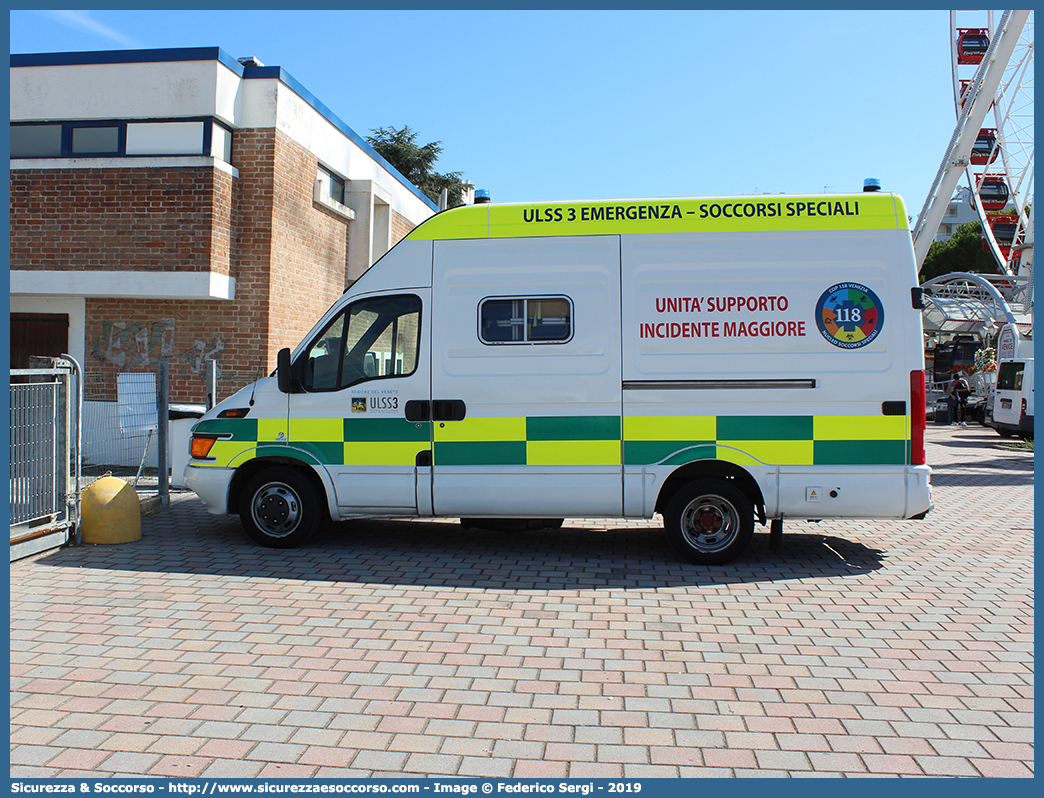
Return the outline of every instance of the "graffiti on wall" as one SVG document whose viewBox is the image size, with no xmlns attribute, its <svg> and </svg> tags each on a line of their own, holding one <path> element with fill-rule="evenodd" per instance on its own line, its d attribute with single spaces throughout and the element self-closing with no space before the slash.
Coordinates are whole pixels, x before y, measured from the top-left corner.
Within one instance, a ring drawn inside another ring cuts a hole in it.
<svg viewBox="0 0 1044 798">
<path fill-rule="evenodd" d="M 185 351 L 179 356 L 179 360 L 200 376 L 205 379 L 205 370 L 208 361 L 212 359 L 217 360 L 220 365 L 219 355 L 224 348 L 224 341 L 217 338 L 212 338 L 206 342 L 196 339 L 193 349 Z M 220 367 L 218 376 L 220 380 Z"/>
<path fill-rule="evenodd" d="M 113 364 L 122 369 L 147 367 L 154 364 L 158 359 L 171 356 L 174 351 L 175 318 L 164 318 L 156 321 L 149 327 L 139 322 L 102 322 L 102 336 L 93 340 L 91 346 L 92 354 L 96 359 Z"/>
<path fill-rule="evenodd" d="M 192 346 L 176 352 L 175 341 L 176 320 L 172 318 L 162 318 L 149 325 L 138 322 L 103 322 L 101 326 L 101 337 L 93 340 L 91 344 L 92 354 L 97 360 L 113 364 L 120 370 L 147 368 L 154 365 L 163 357 L 178 363 L 182 374 L 194 374 L 204 381 L 208 360 L 218 359 L 226 344 L 221 338 L 212 337 L 208 340 L 195 340 Z"/>
</svg>

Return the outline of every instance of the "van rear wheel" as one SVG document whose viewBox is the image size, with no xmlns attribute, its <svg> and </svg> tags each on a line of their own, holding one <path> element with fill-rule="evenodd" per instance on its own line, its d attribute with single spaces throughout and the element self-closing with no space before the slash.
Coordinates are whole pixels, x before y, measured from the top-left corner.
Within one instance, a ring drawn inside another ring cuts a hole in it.
<svg viewBox="0 0 1044 798">
<path fill-rule="evenodd" d="M 305 476 L 290 468 L 277 467 L 266 469 L 253 476 L 246 484 L 241 503 L 240 520 L 247 534 L 256 542 L 266 547 L 279 548 L 291 548 L 307 541 L 317 529 L 321 519 L 320 497 L 314 486 Z"/>
<path fill-rule="evenodd" d="M 707 565 L 724 564 L 739 556 L 750 542 L 754 529 L 753 505 L 744 493 L 732 484 L 720 479 L 702 479 L 690 482 L 679 489 L 670 500 L 664 513 L 664 525 L 668 539 L 679 554 L 694 564 Z"/>
</svg>

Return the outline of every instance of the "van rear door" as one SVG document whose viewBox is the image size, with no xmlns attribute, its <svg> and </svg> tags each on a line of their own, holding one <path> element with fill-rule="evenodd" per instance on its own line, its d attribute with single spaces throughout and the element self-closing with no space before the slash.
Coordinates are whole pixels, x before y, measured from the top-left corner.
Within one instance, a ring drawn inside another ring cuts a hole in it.
<svg viewBox="0 0 1044 798">
<path fill-rule="evenodd" d="M 1032 415 L 1032 409 L 1028 397 L 1032 395 L 1032 374 L 1030 370 L 1033 361 L 1019 360 L 1008 360 L 999 362 L 998 368 L 993 416 L 996 423 L 1011 429 L 1019 428 L 1024 414 Z"/>
</svg>

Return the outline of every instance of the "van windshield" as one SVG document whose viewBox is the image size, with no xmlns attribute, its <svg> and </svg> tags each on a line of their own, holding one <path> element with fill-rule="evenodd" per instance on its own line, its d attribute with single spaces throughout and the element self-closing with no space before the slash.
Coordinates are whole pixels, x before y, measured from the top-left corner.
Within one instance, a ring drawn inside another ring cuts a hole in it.
<svg viewBox="0 0 1044 798">
<path fill-rule="evenodd" d="M 419 343 L 421 300 L 412 295 L 367 298 L 353 303 L 337 315 L 309 347 L 303 378 L 303 385 L 307 391 L 324 391 L 339 390 L 368 379 L 411 375 L 416 368 Z"/>
</svg>

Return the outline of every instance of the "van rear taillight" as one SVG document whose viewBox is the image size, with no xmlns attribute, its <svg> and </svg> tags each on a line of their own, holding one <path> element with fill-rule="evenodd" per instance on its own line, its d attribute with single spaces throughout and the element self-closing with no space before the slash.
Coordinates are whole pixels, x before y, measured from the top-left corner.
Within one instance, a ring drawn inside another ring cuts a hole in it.
<svg viewBox="0 0 1044 798">
<path fill-rule="evenodd" d="M 1020 419 L 1025 417 L 1027 412 L 1027 401 L 1025 397 L 1021 401 L 1021 408 Z"/>
<path fill-rule="evenodd" d="M 925 373 L 922 369 L 910 372 L 911 420 L 910 459 L 911 465 L 926 465 L 925 440 L 926 418 L 926 394 Z"/>
</svg>

